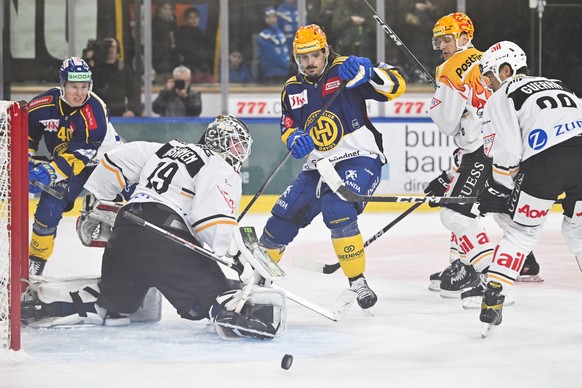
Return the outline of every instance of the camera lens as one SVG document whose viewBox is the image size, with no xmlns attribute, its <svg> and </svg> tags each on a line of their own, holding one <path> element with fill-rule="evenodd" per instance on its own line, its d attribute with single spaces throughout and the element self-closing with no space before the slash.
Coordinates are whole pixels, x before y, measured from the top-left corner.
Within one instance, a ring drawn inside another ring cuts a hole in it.
<svg viewBox="0 0 582 388">
<path fill-rule="evenodd" d="M 175 85 L 175 89 L 184 89 L 185 87 L 185 81 L 183 80 L 175 80 L 174 85 Z"/>
</svg>

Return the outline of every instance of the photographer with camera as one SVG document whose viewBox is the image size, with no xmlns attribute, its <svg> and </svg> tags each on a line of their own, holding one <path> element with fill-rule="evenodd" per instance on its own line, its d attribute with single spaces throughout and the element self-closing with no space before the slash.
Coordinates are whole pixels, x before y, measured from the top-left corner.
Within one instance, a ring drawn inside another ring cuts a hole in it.
<svg viewBox="0 0 582 388">
<path fill-rule="evenodd" d="M 200 116 L 202 108 L 201 93 L 191 89 L 191 70 L 184 66 L 178 66 L 173 71 L 173 77 L 167 80 L 165 87 L 159 94 L 153 103 L 152 107 L 154 112 L 162 116 L 171 117 Z"/>
<path fill-rule="evenodd" d="M 90 40 L 85 50 L 83 50 L 83 58 L 89 65 L 93 74 L 94 84 L 94 90 L 108 105 L 110 112 L 110 116 L 119 116 L 126 117 L 141 116 L 143 109 L 139 80 L 131 66 L 124 62 L 119 60 L 120 47 L 117 39 L 110 37 L 101 41 L 95 40 Z"/>
</svg>

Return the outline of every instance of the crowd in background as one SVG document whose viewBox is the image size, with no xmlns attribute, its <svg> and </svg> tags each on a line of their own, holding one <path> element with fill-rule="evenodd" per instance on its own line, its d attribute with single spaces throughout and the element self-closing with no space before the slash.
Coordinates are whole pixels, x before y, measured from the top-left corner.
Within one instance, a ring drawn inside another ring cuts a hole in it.
<svg viewBox="0 0 582 388">
<path fill-rule="evenodd" d="M 195 89 L 201 85 L 215 85 L 221 82 L 220 65 L 220 2 L 216 0 L 152 0 L 152 77 L 155 90 L 170 91 L 183 95 L 184 105 L 179 111 L 196 112 L 200 109 L 192 109 L 192 101 L 200 99 Z M 298 70 L 292 54 L 292 41 L 298 25 L 298 0 L 230 0 L 228 4 L 229 24 L 229 83 L 280 86 Z M 140 116 L 144 108 L 139 98 L 144 82 L 143 45 L 140 41 L 143 28 L 136 28 L 138 18 L 140 1 L 123 0 L 123 18 L 130 18 L 124 24 L 122 42 L 114 38 L 120 36 L 114 25 L 116 11 L 100 10 L 97 42 L 112 42 L 105 46 L 109 51 L 99 63 L 89 63 L 94 70 L 96 91 L 108 104 L 114 116 Z M 367 57 L 377 62 L 377 24 L 371 11 L 362 0 L 305 0 L 307 24 L 316 23 L 326 32 L 331 49 L 341 55 L 348 54 Z M 457 0 L 385 0 L 385 20 L 429 72 L 434 76 L 434 69 L 442 62 L 440 54 L 432 49 L 431 39 L 434 22 L 443 15 L 456 11 Z M 527 51 L 538 50 L 532 32 L 537 26 L 535 10 L 530 9 L 528 1 L 491 0 L 487 2 L 466 2 L 466 12 L 472 19 L 478 32 L 474 39 L 475 46 L 482 50 L 500 39 L 513 40 Z M 576 76 L 582 68 L 577 58 L 581 55 L 582 46 L 570 43 L 582 26 L 582 18 L 575 19 L 569 9 L 554 7 L 544 18 L 544 76 L 570 78 L 575 91 L 582 92 L 582 81 Z M 385 36 L 386 40 L 384 61 L 398 67 L 409 84 L 429 84 L 417 65 L 410 61 L 389 37 Z M 32 74 L 24 73 L 31 61 L 21 60 L 12 65 L 12 82 L 56 82 L 52 79 L 37 79 L 46 73 L 38 70 Z M 177 68 L 187 81 L 185 91 L 175 88 L 174 74 Z M 490 9 L 503 8 L 507 12 L 492 14 Z M 538 55 L 527 54 L 531 62 L 535 61 Z M 536 72 L 536 63 L 531 63 L 529 68 Z M 182 69 L 186 68 L 191 72 L 187 77 Z M 376 0 L 368 0 L 372 6 L 376 6 Z M 569 23 L 555 23 L 555 18 Z M 560 39 L 567 35 L 571 39 Z"/>
</svg>

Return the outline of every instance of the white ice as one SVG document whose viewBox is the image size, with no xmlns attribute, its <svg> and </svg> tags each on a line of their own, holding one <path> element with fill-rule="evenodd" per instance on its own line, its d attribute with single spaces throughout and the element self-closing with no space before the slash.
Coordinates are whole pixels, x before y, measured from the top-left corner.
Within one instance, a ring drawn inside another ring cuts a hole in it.
<svg viewBox="0 0 582 388">
<path fill-rule="evenodd" d="M 204 322 L 193 322 L 181 319 L 168 303 L 164 302 L 163 319 L 160 323 L 135 325 L 126 328 L 78 327 L 67 329 L 22 329 L 22 352 L 0 353 L 0 387 L 198 387 L 334 387 L 574 387 L 582 386 L 579 369 L 582 365 L 582 276 L 574 257 L 567 251 L 560 234 L 561 214 L 551 213 L 543 236 L 535 250 L 545 283 L 516 284 L 513 290 L 516 305 L 504 308 L 504 321 L 489 338 L 482 339 L 478 311 L 463 311 L 459 300 L 448 300 L 427 289 L 429 274 L 447 266 L 448 234 L 441 225 L 436 212 L 418 212 L 410 215 L 367 249 L 367 279 L 380 298 L 373 317 L 366 317 L 355 305 L 341 322 L 334 323 L 289 301 L 287 332 L 283 336 L 267 342 L 249 340 L 225 341 L 206 331 Z M 331 306 L 348 281 L 339 271 L 331 275 L 312 273 L 294 266 L 292 257 L 301 255 L 332 264 L 334 257 L 328 232 L 320 221 L 302 231 L 281 262 L 289 276 L 280 285 L 321 305 Z M 60 227 L 55 252 L 44 274 L 57 277 L 99 273 L 101 249 L 82 247 L 75 235 L 73 218 L 65 218 Z M 369 213 L 360 217 L 364 238 L 372 236 L 399 213 Z M 265 215 L 248 214 L 243 223 L 261 229 L 266 219 Z M 487 217 L 486 224 L 493 240 L 500 239 L 500 232 L 492 220 Z M 293 354 L 294 362 L 288 371 L 279 367 L 284 354 Z"/>
</svg>

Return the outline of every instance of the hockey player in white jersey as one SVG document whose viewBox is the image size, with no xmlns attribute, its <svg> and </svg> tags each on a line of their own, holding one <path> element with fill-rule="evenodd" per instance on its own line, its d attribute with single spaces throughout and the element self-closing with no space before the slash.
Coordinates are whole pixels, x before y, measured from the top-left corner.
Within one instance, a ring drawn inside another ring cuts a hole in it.
<svg viewBox="0 0 582 388">
<path fill-rule="evenodd" d="M 582 152 L 582 102 L 563 82 L 542 77 L 527 76 L 527 58 L 522 49 L 513 42 L 503 41 L 492 45 L 481 57 L 480 66 L 486 85 L 494 92 L 485 107 L 483 117 L 484 152 L 492 159 L 493 173 L 485 188 L 479 195 L 479 208 L 482 213 L 491 212 L 502 213 L 507 222 L 503 237 L 496 247 L 493 261 L 487 273 L 487 283 L 483 298 L 480 320 L 484 323 L 484 336 L 490 327 L 501 324 L 504 300 L 524 263 L 525 256 L 531 251 L 539 238 L 548 213 L 560 194 L 566 193 L 562 203 L 563 211 L 562 234 L 569 249 L 580 260 L 582 256 Z"/>
<path fill-rule="evenodd" d="M 124 217 L 125 211 L 200 247 L 205 247 L 219 257 L 236 254 L 237 245 L 232 243 L 238 226 L 236 219 L 242 190 L 239 168 L 250 153 L 252 140 L 245 124 L 233 116 L 219 116 L 206 130 L 199 144 L 188 144 L 175 140 L 165 144 L 142 142 L 129 143 L 106 155 L 85 186 L 99 200 L 113 200 L 125 186 L 137 182 L 137 186 L 130 200 L 119 211 L 103 256 L 99 292 L 96 303 L 82 303 L 88 311 L 75 312 L 80 316 L 90 314 L 97 324 L 100 318 L 107 325 L 128 324 L 131 318 L 128 314 L 136 313 L 150 287 L 157 288 L 175 308 L 181 317 L 191 320 L 212 319 L 219 334 L 269 339 L 284 329 L 284 296 L 280 291 L 271 289 L 258 293 L 263 310 L 239 305 L 242 290 L 234 290 L 218 263 Z M 91 241 L 94 221 L 89 217 L 79 221 L 78 231 L 85 243 Z M 88 201 L 86 210 L 91 211 L 93 201 Z M 253 292 L 246 296 L 252 305 Z"/>
<path fill-rule="evenodd" d="M 482 52 L 472 46 L 474 28 L 471 19 L 463 13 L 457 12 L 444 16 L 437 21 L 433 30 L 433 49 L 440 50 L 445 61 L 436 70 L 437 89 L 432 99 L 429 114 L 441 133 L 453 137 L 457 147 L 460 164 L 431 181 L 425 190 L 428 195 L 469 197 L 475 196 L 484 185 L 490 173 L 490 165 L 483 154 L 483 141 L 481 133 L 481 112 L 490 94 L 481 83 L 478 62 Z M 478 218 L 471 210 L 472 204 L 441 204 L 441 220 L 444 226 L 452 232 L 449 260 L 451 264 L 445 270 L 430 276 L 430 290 L 439 291 L 443 297 L 459 297 L 464 289 L 473 287 L 479 284 L 479 272 L 489 265 L 493 252 L 493 247 L 486 232 Z"/>
</svg>

